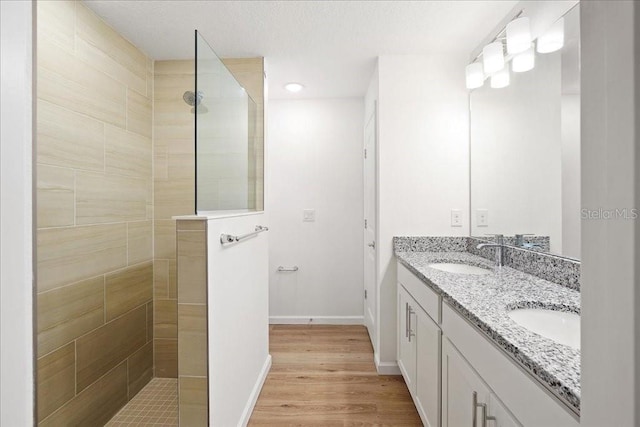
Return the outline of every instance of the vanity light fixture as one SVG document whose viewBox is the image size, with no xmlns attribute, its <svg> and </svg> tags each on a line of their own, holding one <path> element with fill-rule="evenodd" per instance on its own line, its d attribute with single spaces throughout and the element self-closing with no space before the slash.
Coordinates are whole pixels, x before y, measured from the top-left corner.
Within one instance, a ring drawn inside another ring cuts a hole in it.
<svg viewBox="0 0 640 427">
<path fill-rule="evenodd" d="M 525 72 L 530 70 L 534 68 L 535 64 L 535 54 L 533 44 L 530 44 L 530 47 L 526 50 L 514 56 L 512 60 L 512 70 L 515 72 Z"/>
<path fill-rule="evenodd" d="M 290 82 L 290 83 L 285 84 L 284 88 L 288 91 L 294 93 L 300 92 L 304 87 L 302 84 L 294 82 Z"/>
<path fill-rule="evenodd" d="M 510 84 L 510 80 L 509 67 L 505 65 L 502 70 L 500 70 L 492 75 L 490 83 L 491 88 L 504 88 Z"/>
<path fill-rule="evenodd" d="M 501 41 L 496 41 L 489 44 L 484 47 L 482 53 L 483 58 L 484 74 L 492 74 L 504 68 L 505 63 L 503 49 L 503 45 Z"/>
<path fill-rule="evenodd" d="M 546 32 L 537 39 L 537 52 L 542 53 L 549 53 L 554 52 L 560 49 L 564 46 L 564 18 L 561 18 L 553 24 Z"/>
<path fill-rule="evenodd" d="M 467 65 L 465 70 L 466 76 L 466 85 L 467 89 L 473 89 L 481 87 L 484 83 L 485 77 L 483 69 L 483 64 L 479 62 L 474 62 L 474 63 Z"/>
<path fill-rule="evenodd" d="M 532 38 L 530 28 L 530 21 L 528 17 L 521 17 L 511 21 L 506 27 L 507 52 L 511 55 L 515 55 L 525 51 L 531 46 Z"/>
</svg>

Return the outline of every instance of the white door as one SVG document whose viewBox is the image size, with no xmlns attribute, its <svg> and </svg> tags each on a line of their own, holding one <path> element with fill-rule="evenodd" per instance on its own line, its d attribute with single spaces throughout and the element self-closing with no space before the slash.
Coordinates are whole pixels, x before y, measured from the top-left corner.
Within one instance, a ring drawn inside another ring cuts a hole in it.
<svg viewBox="0 0 640 427">
<path fill-rule="evenodd" d="M 377 325 L 376 306 L 377 293 L 376 288 L 376 217 L 376 131 L 377 103 L 373 112 L 366 122 L 364 134 L 364 219 L 363 223 L 364 231 L 364 318 L 374 349 L 376 348 Z"/>
</svg>

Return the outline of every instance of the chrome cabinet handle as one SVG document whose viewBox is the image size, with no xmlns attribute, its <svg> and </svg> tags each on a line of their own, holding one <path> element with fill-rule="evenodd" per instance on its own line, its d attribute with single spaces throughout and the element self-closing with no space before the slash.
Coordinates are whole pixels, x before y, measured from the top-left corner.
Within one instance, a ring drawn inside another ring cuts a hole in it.
<svg viewBox="0 0 640 427">
<path fill-rule="evenodd" d="M 415 334 L 412 330 L 411 321 L 411 315 L 415 313 L 410 305 L 409 307 L 408 305 L 409 310 L 408 317 L 409 321 L 408 322 L 408 341 L 411 342 L 411 337 L 414 336 L 415 336 Z"/>
<path fill-rule="evenodd" d="M 472 417 L 472 427 L 477 427 L 477 409 L 479 406 L 482 410 L 481 427 L 487 427 L 487 421 L 489 420 L 493 421 L 497 421 L 496 417 L 492 416 L 488 416 L 487 411 L 487 403 L 478 403 L 477 398 L 477 392 L 474 391 L 472 398 L 472 406 L 473 410 Z"/>
<path fill-rule="evenodd" d="M 409 305 L 407 301 L 405 304 L 405 338 L 408 338 L 409 334 L 409 321 L 410 323 L 409 316 Z"/>
<path fill-rule="evenodd" d="M 372 248 L 375 249 L 375 241 L 372 242 L 367 245 L 367 246 Z"/>
</svg>

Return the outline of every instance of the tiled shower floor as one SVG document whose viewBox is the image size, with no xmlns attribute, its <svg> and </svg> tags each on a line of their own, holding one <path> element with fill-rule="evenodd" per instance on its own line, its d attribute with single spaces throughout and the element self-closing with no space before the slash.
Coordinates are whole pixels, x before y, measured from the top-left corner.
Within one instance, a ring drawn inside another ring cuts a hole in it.
<svg viewBox="0 0 640 427">
<path fill-rule="evenodd" d="M 107 423 L 105 427 L 156 426 L 174 427 L 178 425 L 177 379 L 165 378 L 154 378 L 126 405 Z"/>
</svg>

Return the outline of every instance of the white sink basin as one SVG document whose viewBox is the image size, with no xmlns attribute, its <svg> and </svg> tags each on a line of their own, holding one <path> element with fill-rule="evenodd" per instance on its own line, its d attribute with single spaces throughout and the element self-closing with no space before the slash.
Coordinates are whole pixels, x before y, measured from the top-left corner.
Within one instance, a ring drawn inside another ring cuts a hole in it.
<svg viewBox="0 0 640 427">
<path fill-rule="evenodd" d="M 575 313 L 538 308 L 525 308 L 510 311 L 508 315 L 512 320 L 521 326 L 535 333 L 559 343 L 580 350 L 580 316 Z"/>
<path fill-rule="evenodd" d="M 433 263 L 428 265 L 429 267 L 443 271 L 453 273 L 462 274 L 466 274 L 483 275 L 490 274 L 492 271 L 488 269 L 480 267 L 465 264 L 451 263 Z"/>
</svg>

